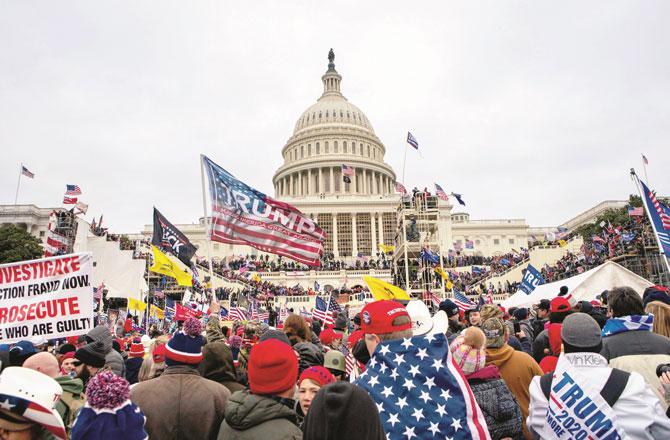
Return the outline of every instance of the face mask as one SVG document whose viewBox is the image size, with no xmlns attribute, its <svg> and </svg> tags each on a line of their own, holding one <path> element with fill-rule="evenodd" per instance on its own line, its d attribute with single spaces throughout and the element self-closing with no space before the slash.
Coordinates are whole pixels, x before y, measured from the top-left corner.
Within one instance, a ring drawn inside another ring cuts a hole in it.
<svg viewBox="0 0 670 440">
<path fill-rule="evenodd" d="M 367 364 L 371 357 L 368 351 L 367 347 L 363 338 L 355 344 L 352 350 L 352 353 L 355 359 L 363 364 Z"/>
</svg>

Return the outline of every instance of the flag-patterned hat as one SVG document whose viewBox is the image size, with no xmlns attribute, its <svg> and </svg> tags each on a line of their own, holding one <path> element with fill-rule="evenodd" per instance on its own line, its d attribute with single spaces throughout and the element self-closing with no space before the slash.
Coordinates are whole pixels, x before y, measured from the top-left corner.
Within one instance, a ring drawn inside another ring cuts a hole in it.
<svg viewBox="0 0 670 440">
<path fill-rule="evenodd" d="M 2 411 L 2 418 L 10 423 L 23 423 L 27 420 L 40 425 L 58 439 L 65 440 L 66 434 L 63 422 L 58 412 L 54 409 L 54 405 L 62 395 L 62 388 L 55 380 L 35 370 L 19 367 L 7 367 L 0 376 L 0 407 Z"/>
</svg>

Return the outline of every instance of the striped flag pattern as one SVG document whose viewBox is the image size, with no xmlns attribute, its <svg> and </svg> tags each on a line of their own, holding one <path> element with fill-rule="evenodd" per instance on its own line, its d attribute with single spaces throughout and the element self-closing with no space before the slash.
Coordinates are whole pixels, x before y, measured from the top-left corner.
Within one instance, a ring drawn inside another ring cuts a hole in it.
<svg viewBox="0 0 670 440">
<path fill-rule="evenodd" d="M 78 185 L 66 184 L 66 190 L 65 195 L 79 195 L 81 194 L 81 190 L 79 186 Z"/>
<path fill-rule="evenodd" d="M 312 318 L 321 320 L 325 324 L 333 324 L 334 320 L 331 312 L 329 309 L 330 304 L 327 304 L 322 298 L 317 296 L 315 300 L 315 306 L 312 310 Z M 330 301 L 332 304 L 332 297 Z"/>
<path fill-rule="evenodd" d="M 289 204 L 275 200 L 238 180 L 225 170 L 206 157 L 202 156 L 203 165 L 208 176 L 212 210 L 211 240 L 224 243 L 250 246 L 262 251 L 284 256 L 309 266 L 319 266 L 324 247 L 325 233 L 314 221 Z"/>
<path fill-rule="evenodd" d="M 407 136 L 407 143 L 413 147 L 414 148 L 418 150 L 419 146 L 417 139 L 412 135 L 412 133 L 408 131 Z"/>
<path fill-rule="evenodd" d="M 21 174 L 29 178 L 34 178 L 35 175 L 24 166 L 22 164 L 22 167 Z"/>
<path fill-rule="evenodd" d="M 476 304 L 468 299 L 465 295 L 455 290 L 453 291 L 454 297 L 454 302 L 458 307 L 462 311 L 466 311 L 476 307 Z"/>
<path fill-rule="evenodd" d="M 72 197 L 64 196 L 62 204 L 77 204 L 78 200 L 76 197 Z"/>
<path fill-rule="evenodd" d="M 47 241 L 44 247 L 44 256 L 48 257 L 61 254 L 67 251 L 70 244 L 69 239 L 63 236 L 52 230 L 47 231 Z"/>
<path fill-rule="evenodd" d="M 436 195 L 442 200 L 448 202 L 449 200 L 448 196 L 441 186 L 436 183 L 435 182 Z"/>
<path fill-rule="evenodd" d="M 243 321 L 247 320 L 246 310 L 245 312 L 244 308 L 238 307 L 231 307 L 229 311 L 229 315 L 232 321 Z"/>
<path fill-rule="evenodd" d="M 427 291 L 423 293 L 423 298 L 424 302 L 428 302 L 432 303 L 434 307 L 439 307 L 439 305 L 441 301 L 442 300 L 433 293 L 429 291 Z"/>
<path fill-rule="evenodd" d="M 395 183 L 395 191 L 403 195 L 407 195 L 408 193 L 406 189 L 402 183 L 396 182 Z"/>
</svg>

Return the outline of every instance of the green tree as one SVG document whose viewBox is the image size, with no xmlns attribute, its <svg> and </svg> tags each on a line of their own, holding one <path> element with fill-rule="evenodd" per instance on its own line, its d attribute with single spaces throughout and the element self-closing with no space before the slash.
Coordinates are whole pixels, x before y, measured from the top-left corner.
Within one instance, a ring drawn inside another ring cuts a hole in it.
<svg viewBox="0 0 670 440">
<path fill-rule="evenodd" d="M 13 224 L 5 224 L 0 227 L 0 264 L 36 259 L 44 255 L 40 240 L 32 236 L 25 230 Z"/>
</svg>

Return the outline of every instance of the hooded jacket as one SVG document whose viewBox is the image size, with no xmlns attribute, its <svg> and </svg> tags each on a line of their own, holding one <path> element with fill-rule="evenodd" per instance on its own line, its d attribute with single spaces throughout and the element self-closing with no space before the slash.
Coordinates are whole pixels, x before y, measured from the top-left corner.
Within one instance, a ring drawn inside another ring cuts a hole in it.
<svg viewBox="0 0 670 440">
<path fill-rule="evenodd" d="M 224 420 L 221 424 L 218 436 L 218 440 L 254 440 L 258 439 L 287 440 L 297 440 L 302 439 L 302 433 L 297 425 L 297 415 L 292 408 L 274 398 L 252 394 L 247 390 L 241 390 L 231 396 L 225 409 Z"/>
<path fill-rule="evenodd" d="M 198 368 L 201 375 L 205 378 L 224 385 L 231 393 L 244 389 L 245 387 L 239 383 L 233 361 L 231 349 L 224 342 L 209 342 L 203 348 L 203 359 Z"/>
<path fill-rule="evenodd" d="M 316 366 L 323 365 L 324 358 L 322 350 L 315 344 L 307 342 L 299 342 L 293 346 L 294 350 L 299 354 L 299 375 L 304 370 L 312 366 Z"/>
<path fill-rule="evenodd" d="M 486 365 L 495 365 L 500 370 L 500 375 L 518 402 L 522 413 L 523 421 L 524 434 L 526 438 L 531 438 L 529 434 L 526 430 L 525 421 L 528 414 L 528 408 L 530 400 L 529 387 L 533 377 L 542 375 L 543 373 L 539 366 L 530 355 L 524 352 L 517 351 L 505 343 L 501 348 L 486 348 Z"/>
<path fill-rule="evenodd" d="M 117 375 L 125 378 L 126 372 L 125 364 L 123 358 L 120 353 L 119 353 L 113 349 L 112 344 L 114 338 L 107 327 L 103 325 L 100 325 L 91 329 L 86 336 L 89 341 L 94 342 L 102 342 L 105 354 L 105 366 L 108 367 Z"/>
<path fill-rule="evenodd" d="M 339 381 L 328 385 L 321 389 L 312 402 L 303 426 L 303 439 L 308 440 L 329 440 L 350 439 L 385 440 L 386 436 L 381 422 L 376 404 L 365 390 L 351 383 Z"/>
<path fill-rule="evenodd" d="M 498 368 L 494 365 L 489 365 L 465 377 L 468 382 L 480 408 L 484 414 L 487 426 L 492 439 L 495 440 L 509 437 L 516 440 L 523 438 L 522 427 L 522 414 L 518 403 L 501 377 Z"/>
<path fill-rule="evenodd" d="M 627 384 L 622 393 L 612 408 L 617 417 L 617 426 L 625 431 L 629 439 L 641 440 L 646 439 L 670 439 L 670 420 L 666 417 L 659 401 L 641 375 L 633 372 L 628 379 Z M 548 426 L 547 420 L 548 402 L 541 388 L 540 378 L 536 377 L 532 381 L 530 388 L 530 413 L 527 419 L 528 428 L 537 438 L 541 438 L 544 431 Z M 612 369 L 607 366 L 606 360 L 594 353 L 573 353 L 572 356 L 587 355 L 589 360 L 596 356 L 603 362 L 574 362 L 571 367 L 586 376 L 596 389 L 602 389 L 610 375 Z"/>
<path fill-rule="evenodd" d="M 71 424 L 74 420 L 78 412 L 85 403 L 84 388 L 82 380 L 78 378 L 71 378 L 67 376 L 59 376 L 55 378 L 56 382 L 60 385 L 63 390 L 63 393 L 61 397 L 54 406 L 60 415 L 67 429 L 69 430 Z M 66 402 L 72 402 L 68 405 Z"/>
</svg>

